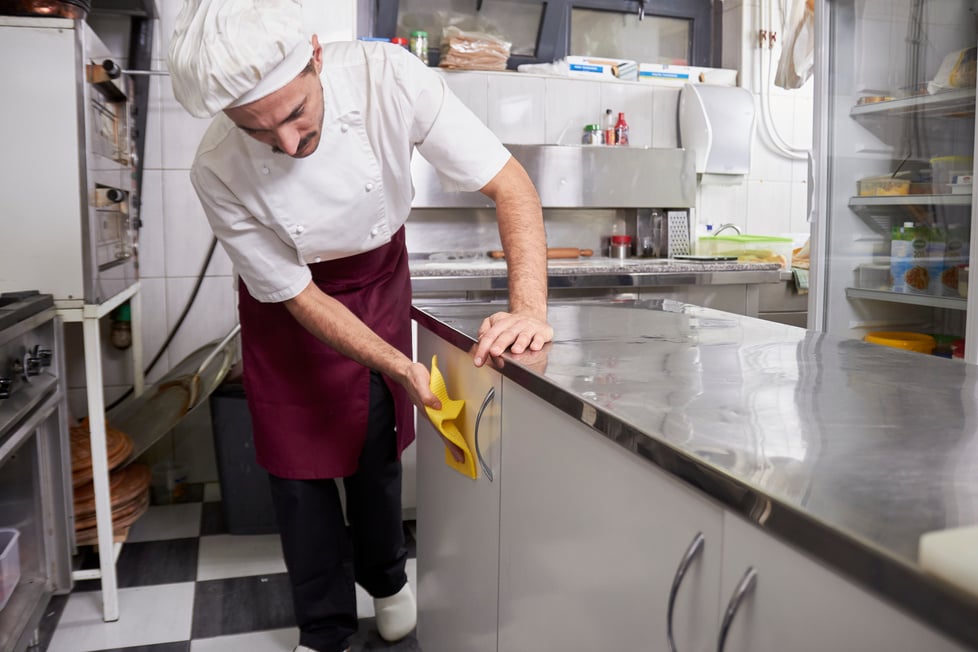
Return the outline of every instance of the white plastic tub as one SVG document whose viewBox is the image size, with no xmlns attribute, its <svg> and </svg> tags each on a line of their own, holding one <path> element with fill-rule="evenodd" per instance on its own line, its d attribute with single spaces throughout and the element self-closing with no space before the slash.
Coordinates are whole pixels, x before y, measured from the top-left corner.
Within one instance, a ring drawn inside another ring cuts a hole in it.
<svg viewBox="0 0 978 652">
<path fill-rule="evenodd" d="M 20 578 L 19 541 L 19 531 L 11 528 L 0 528 L 0 611 L 4 608 L 19 582 Z"/>
</svg>

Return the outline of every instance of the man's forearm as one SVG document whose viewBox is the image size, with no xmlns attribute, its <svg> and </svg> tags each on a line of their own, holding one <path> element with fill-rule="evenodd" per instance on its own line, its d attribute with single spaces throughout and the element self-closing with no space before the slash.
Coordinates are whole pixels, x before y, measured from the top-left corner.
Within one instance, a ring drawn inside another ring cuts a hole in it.
<svg viewBox="0 0 978 652">
<path fill-rule="evenodd" d="M 547 281 L 546 239 L 539 197 L 524 169 L 515 159 L 511 159 L 483 191 L 495 201 L 501 242 L 505 252 L 508 270 L 511 312 L 528 314 L 546 321 Z"/>
<path fill-rule="evenodd" d="M 411 360 L 375 333 L 341 303 L 321 291 L 314 283 L 310 283 L 299 295 L 285 302 L 286 307 L 296 320 L 312 334 L 342 354 L 365 366 L 378 371 L 399 382 L 403 380 Z"/>
</svg>

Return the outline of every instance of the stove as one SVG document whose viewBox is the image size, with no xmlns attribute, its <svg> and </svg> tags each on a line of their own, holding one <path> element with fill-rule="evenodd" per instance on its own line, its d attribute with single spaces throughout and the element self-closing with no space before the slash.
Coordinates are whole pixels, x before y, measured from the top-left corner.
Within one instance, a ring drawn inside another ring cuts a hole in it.
<svg viewBox="0 0 978 652">
<path fill-rule="evenodd" d="M 3 568 L 8 602 L 0 612 L 0 650 L 26 649 L 51 595 L 71 589 L 71 509 L 70 457 L 64 384 L 64 366 L 61 357 L 63 335 L 52 295 L 33 291 L 0 293 L 0 497 L 0 527 L 17 530 L 18 554 L 12 557 L 20 562 L 17 568 Z"/>
<path fill-rule="evenodd" d="M 10 292 L 0 293 L 0 331 L 44 310 L 53 307 L 54 303 L 52 295 L 46 294 L 41 294 L 37 291 L 23 291 L 21 292 Z"/>
</svg>

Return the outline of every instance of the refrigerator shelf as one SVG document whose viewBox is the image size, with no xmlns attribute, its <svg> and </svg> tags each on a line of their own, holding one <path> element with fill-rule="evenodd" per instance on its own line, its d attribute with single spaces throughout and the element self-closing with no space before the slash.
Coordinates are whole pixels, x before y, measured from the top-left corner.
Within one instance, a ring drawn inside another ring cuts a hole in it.
<svg viewBox="0 0 978 652">
<path fill-rule="evenodd" d="M 944 194 L 942 195 L 902 195 L 880 196 L 854 196 L 850 198 L 849 205 L 853 210 L 876 207 L 929 206 L 971 206 L 971 194 Z"/>
<path fill-rule="evenodd" d="M 888 235 L 894 223 L 910 219 L 915 220 L 920 213 L 932 207 L 947 207 L 956 206 L 969 207 L 971 203 L 971 195 L 902 195 L 898 196 L 854 196 L 849 199 L 849 208 L 877 233 Z"/>
<path fill-rule="evenodd" d="M 847 298 L 867 299 L 888 302 L 964 311 L 967 307 L 967 301 L 962 298 L 930 296 L 901 293 L 884 290 L 876 290 L 849 287 L 845 290 Z"/>
<path fill-rule="evenodd" d="M 910 115 L 915 115 L 931 117 L 967 117 L 974 118 L 975 112 L 976 88 L 969 88 L 949 91 L 933 95 L 927 95 L 904 98 L 853 106 L 850 111 L 850 115 L 857 118 L 864 117 L 904 117 Z"/>
</svg>

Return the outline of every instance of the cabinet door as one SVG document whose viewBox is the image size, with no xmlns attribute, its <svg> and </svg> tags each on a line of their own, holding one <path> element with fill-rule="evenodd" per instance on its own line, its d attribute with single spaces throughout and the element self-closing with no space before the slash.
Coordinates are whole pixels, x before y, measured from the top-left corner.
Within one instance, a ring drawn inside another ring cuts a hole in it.
<svg viewBox="0 0 978 652">
<path fill-rule="evenodd" d="M 500 652 L 524 652 L 528 650 L 667 650 L 667 619 L 670 591 L 678 565 L 698 532 L 704 534 L 704 545 L 694 557 L 679 588 L 673 615 L 677 648 L 681 652 L 712 650 L 717 624 L 721 544 L 722 510 L 665 475 L 661 470 L 512 383 L 504 379 L 505 406 L 503 414 L 505 488 L 502 497 L 500 543 Z"/>
<path fill-rule="evenodd" d="M 499 484 L 500 377 L 496 372 L 474 366 L 470 356 L 424 329 L 418 329 L 418 360 L 429 366 L 433 353 L 438 355 L 438 366 L 444 376 L 449 397 L 467 401 L 457 424 L 471 446 L 478 412 L 489 389 L 494 387 L 494 398 L 483 412 L 479 426 L 480 449 L 493 474 L 492 482 L 480 467 L 477 481 L 470 479 L 445 465 L 445 447 L 426 416 L 418 414 L 417 457 L 417 558 L 419 618 L 418 631 L 420 645 L 427 652 L 492 652 L 496 651 L 498 566 Z"/>
<path fill-rule="evenodd" d="M 823 652 L 828 650 L 934 652 L 955 651 L 964 649 L 817 562 L 777 540 L 737 515 L 727 513 L 724 517 L 724 544 L 722 566 L 722 608 L 725 609 L 747 569 L 752 566 L 756 573 L 754 587 L 746 592 L 733 617 L 724 648 L 725 652 Z"/>
</svg>

